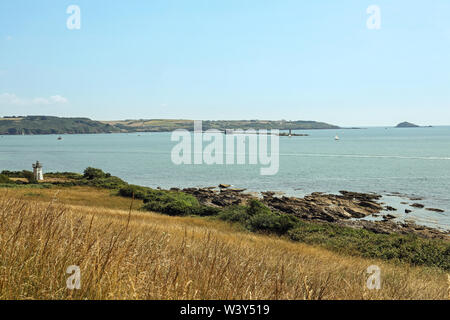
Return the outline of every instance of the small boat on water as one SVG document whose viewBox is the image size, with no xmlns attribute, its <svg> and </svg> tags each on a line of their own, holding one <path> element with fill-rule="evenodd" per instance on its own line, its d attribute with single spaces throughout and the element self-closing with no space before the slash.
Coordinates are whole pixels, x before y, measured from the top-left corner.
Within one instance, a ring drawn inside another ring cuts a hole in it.
<svg viewBox="0 0 450 320">
<path fill-rule="evenodd" d="M 337 135 L 336 134 L 335 139 L 336 141 L 340 140 L 339 136 Z"/>
<path fill-rule="evenodd" d="M 58 140 L 62 140 L 62 137 L 60 136 L 56 139 Z"/>
</svg>

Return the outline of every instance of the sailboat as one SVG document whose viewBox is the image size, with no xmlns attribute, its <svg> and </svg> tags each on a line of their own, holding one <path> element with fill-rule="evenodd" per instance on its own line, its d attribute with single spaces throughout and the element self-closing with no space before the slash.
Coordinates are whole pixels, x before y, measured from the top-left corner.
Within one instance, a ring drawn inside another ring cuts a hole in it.
<svg viewBox="0 0 450 320">
<path fill-rule="evenodd" d="M 336 134 L 335 139 L 336 141 L 340 140 L 339 136 L 337 135 Z"/>
</svg>

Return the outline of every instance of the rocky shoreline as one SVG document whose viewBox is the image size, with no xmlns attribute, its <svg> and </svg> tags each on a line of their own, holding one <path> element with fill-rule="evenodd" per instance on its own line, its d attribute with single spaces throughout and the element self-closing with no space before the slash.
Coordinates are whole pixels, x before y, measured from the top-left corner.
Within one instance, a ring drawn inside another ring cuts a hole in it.
<svg viewBox="0 0 450 320">
<path fill-rule="evenodd" d="M 399 222 L 393 221 L 396 217 L 382 211 L 396 211 L 397 209 L 380 203 L 382 196 L 374 193 L 363 193 L 340 191 L 339 195 L 316 192 L 302 198 L 282 196 L 270 191 L 261 193 L 261 195 L 245 192 L 245 189 L 238 189 L 232 188 L 228 185 L 220 185 L 219 187 L 197 188 L 186 188 L 181 191 L 195 196 L 201 204 L 216 207 L 226 207 L 232 205 L 243 205 L 252 199 L 258 199 L 274 211 L 295 216 L 303 220 L 330 223 L 357 229 L 365 229 L 380 234 L 414 234 L 426 238 L 445 239 L 450 240 L 450 232 L 440 230 L 410 222 Z M 382 220 L 378 221 L 367 220 L 362 218 L 382 216 Z M 443 212 L 443 210 L 431 208 L 426 209 L 430 211 Z M 418 207 L 423 205 L 415 204 L 413 206 Z"/>
</svg>

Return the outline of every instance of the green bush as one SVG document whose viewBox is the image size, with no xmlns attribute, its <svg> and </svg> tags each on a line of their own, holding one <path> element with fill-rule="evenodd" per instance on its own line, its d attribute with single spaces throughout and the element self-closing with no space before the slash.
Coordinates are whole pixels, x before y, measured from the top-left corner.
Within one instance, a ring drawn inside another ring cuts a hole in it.
<svg viewBox="0 0 450 320">
<path fill-rule="evenodd" d="M 208 206 L 203 205 L 199 207 L 195 213 L 201 216 L 215 216 L 219 215 L 222 211 L 222 209 L 220 208 Z"/>
<path fill-rule="evenodd" d="M 274 213 L 267 214 L 263 213 L 264 214 L 259 214 L 252 216 L 247 222 L 247 226 L 249 230 L 254 231 L 272 232 L 280 235 L 284 234 L 295 226 L 295 222 L 289 217 L 285 215 L 278 215 Z"/>
<path fill-rule="evenodd" d="M 29 183 L 33 184 L 38 183 L 38 182 L 35 177 L 33 173 L 33 172 L 25 170 L 23 170 L 22 173 L 22 177 L 27 179 Z"/>
<path fill-rule="evenodd" d="M 6 176 L 10 178 L 25 178 L 29 180 L 35 181 L 34 176 L 32 172 L 27 170 L 17 171 L 2 170 L 1 174 Z"/>
<path fill-rule="evenodd" d="M 125 185 L 126 185 L 126 182 L 125 182 L 119 178 L 114 176 L 110 176 L 106 178 L 94 178 L 96 179 L 82 181 L 85 185 L 99 188 L 112 189 L 119 189 Z"/>
<path fill-rule="evenodd" d="M 0 174 L 2 174 L 3 175 L 11 178 L 12 177 L 22 177 L 22 171 L 15 171 L 3 170 Z"/>
<path fill-rule="evenodd" d="M 238 222 L 244 225 L 249 218 L 249 216 L 247 212 L 247 207 L 243 206 L 231 206 L 222 210 L 222 212 L 218 215 L 219 219 L 226 221 L 234 222 Z"/>
<path fill-rule="evenodd" d="M 271 210 L 265 205 L 261 202 L 257 200 L 251 200 L 248 205 L 247 213 L 251 216 L 262 214 L 271 214 Z"/>
<path fill-rule="evenodd" d="M 0 175 L 0 184 L 11 184 L 15 182 L 11 180 L 10 180 L 7 175 L 1 174 Z"/>
<path fill-rule="evenodd" d="M 227 221 L 240 223 L 252 232 L 261 232 L 276 233 L 280 235 L 284 234 L 289 230 L 293 228 L 298 221 L 297 217 L 274 213 L 266 206 L 258 200 L 251 200 L 248 206 L 231 206 L 222 210 L 218 217 L 223 220 Z"/>
<path fill-rule="evenodd" d="M 133 197 L 144 200 L 144 204 L 143 209 L 151 211 L 158 212 L 174 216 L 196 215 L 203 216 L 209 216 L 218 215 L 222 210 L 218 208 L 201 205 L 195 197 L 180 191 L 156 190 L 151 188 L 134 185 L 127 185 L 120 188 L 118 194 L 125 197 Z"/>
<path fill-rule="evenodd" d="M 112 176 L 108 173 L 103 172 L 101 169 L 94 168 L 90 167 L 89 167 L 84 170 L 84 174 L 83 177 L 89 180 L 97 179 L 108 178 Z"/>
<path fill-rule="evenodd" d="M 173 216 L 199 215 L 202 211 L 202 207 L 194 196 L 181 192 L 174 191 L 156 190 L 151 190 L 148 194 L 144 201 L 144 209 L 151 211 L 159 212 Z"/>
<path fill-rule="evenodd" d="M 135 185 L 128 185 L 121 187 L 119 190 L 119 195 L 125 197 L 133 197 L 137 199 L 146 199 L 148 195 L 153 189 L 146 187 L 139 186 Z"/>
<path fill-rule="evenodd" d="M 70 172 L 48 172 L 50 173 L 46 173 L 45 176 L 51 178 L 62 178 L 75 180 L 79 180 L 83 178 L 84 177 L 82 174 Z"/>
</svg>

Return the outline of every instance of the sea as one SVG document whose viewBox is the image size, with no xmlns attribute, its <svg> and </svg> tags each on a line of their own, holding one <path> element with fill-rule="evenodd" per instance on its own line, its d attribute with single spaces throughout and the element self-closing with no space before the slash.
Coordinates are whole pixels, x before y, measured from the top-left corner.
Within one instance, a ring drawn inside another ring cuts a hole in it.
<svg viewBox="0 0 450 320">
<path fill-rule="evenodd" d="M 389 213 L 401 220 L 409 220 L 421 224 L 450 231 L 450 126 L 410 128 L 375 127 L 356 129 L 343 129 L 292 131 L 309 136 L 279 137 L 279 171 L 273 175 L 261 175 L 262 164 L 215 164 L 176 164 L 172 159 L 172 151 L 178 142 L 172 140 L 172 133 L 65 134 L 60 141 L 57 135 L 28 135 L 0 136 L 0 170 L 32 170 L 32 164 L 38 160 L 42 163 L 44 172 L 82 172 L 87 166 L 100 168 L 132 184 L 164 188 L 209 187 L 221 184 L 229 184 L 236 188 L 245 188 L 249 192 L 274 191 L 281 195 L 302 197 L 313 192 L 337 193 L 341 190 L 382 194 L 382 202 L 398 210 Z M 445 212 L 429 212 L 426 208 L 439 208 Z M 412 207 L 413 203 L 424 204 L 424 209 Z M 207 146 L 209 142 L 203 142 L 203 147 Z M 413 211 L 405 214 L 405 209 Z"/>
</svg>

